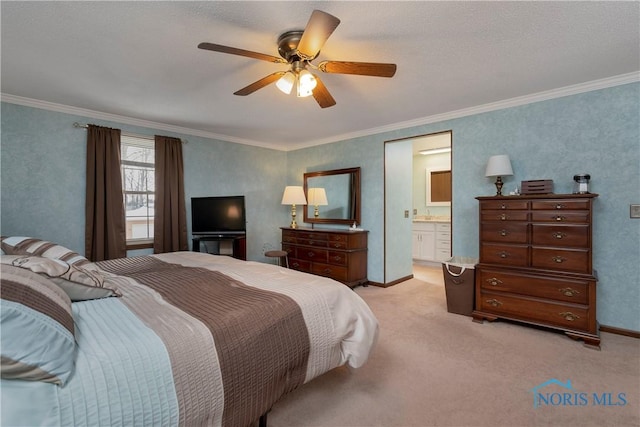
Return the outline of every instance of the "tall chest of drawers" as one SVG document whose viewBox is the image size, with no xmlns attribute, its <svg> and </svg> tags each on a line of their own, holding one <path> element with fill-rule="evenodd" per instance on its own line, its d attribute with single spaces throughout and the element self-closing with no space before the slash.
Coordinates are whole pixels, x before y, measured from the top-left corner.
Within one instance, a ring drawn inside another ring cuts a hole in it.
<svg viewBox="0 0 640 427">
<path fill-rule="evenodd" d="M 282 227 L 282 249 L 288 253 L 290 267 L 297 270 L 331 278 L 341 282 L 350 287 L 367 284 L 367 231 L 336 230 L 293 228 Z"/>
<path fill-rule="evenodd" d="M 592 204 L 597 194 L 478 197 L 480 220 L 480 257 L 476 272 L 476 298 L 473 320 L 478 322 L 503 318 L 561 330 L 574 339 L 582 339 L 587 346 L 599 347 L 600 341 L 596 316 L 596 276 L 592 266 Z"/>
</svg>

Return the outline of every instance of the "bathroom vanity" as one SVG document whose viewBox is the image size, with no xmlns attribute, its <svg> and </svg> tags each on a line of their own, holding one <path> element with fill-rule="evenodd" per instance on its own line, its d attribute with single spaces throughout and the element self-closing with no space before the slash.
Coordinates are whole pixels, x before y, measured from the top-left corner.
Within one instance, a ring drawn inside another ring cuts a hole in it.
<svg viewBox="0 0 640 427">
<path fill-rule="evenodd" d="M 421 261 L 439 263 L 445 261 L 451 257 L 451 222 L 449 217 L 426 217 L 417 217 L 413 220 L 412 229 L 412 256 L 415 261 Z"/>
</svg>

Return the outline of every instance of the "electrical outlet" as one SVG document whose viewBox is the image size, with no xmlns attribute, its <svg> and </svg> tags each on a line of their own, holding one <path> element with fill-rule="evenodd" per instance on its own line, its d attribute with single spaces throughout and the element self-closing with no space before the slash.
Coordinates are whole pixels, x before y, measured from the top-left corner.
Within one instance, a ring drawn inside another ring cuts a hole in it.
<svg viewBox="0 0 640 427">
<path fill-rule="evenodd" d="M 409 210 L 405 210 L 404 212 L 404 216 L 405 218 L 409 218 Z"/>
<path fill-rule="evenodd" d="M 630 207 L 630 218 L 640 218 L 640 204 L 631 204 Z"/>
<path fill-rule="evenodd" d="M 413 209 L 413 215 L 417 215 L 417 209 Z"/>
</svg>

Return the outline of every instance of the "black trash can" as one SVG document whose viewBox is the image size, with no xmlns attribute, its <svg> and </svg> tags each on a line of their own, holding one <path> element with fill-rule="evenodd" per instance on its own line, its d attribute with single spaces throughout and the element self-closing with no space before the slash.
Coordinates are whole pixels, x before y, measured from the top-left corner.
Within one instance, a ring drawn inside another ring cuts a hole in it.
<svg viewBox="0 0 640 427">
<path fill-rule="evenodd" d="M 475 280 L 475 266 L 478 262 L 478 258 L 462 257 L 454 257 L 442 263 L 448 312 L 470 316 L 474 308 Z"/>
</svg>

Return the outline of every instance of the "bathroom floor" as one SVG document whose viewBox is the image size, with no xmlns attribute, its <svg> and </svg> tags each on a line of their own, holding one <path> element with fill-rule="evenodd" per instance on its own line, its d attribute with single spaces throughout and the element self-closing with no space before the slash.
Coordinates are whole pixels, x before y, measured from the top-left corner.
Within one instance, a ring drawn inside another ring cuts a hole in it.
<svg viewBox="0 0 640 427">
<path fill-rule="evenodd" d="M 444 277 L 442 269 L 442 266 L 435 267 L 431 266 L 427 266 L 419 264 L 413 263 L 413 274 L 416 279 L 430 283 L 439 285 L 444 286 Z"/>
</svg>

